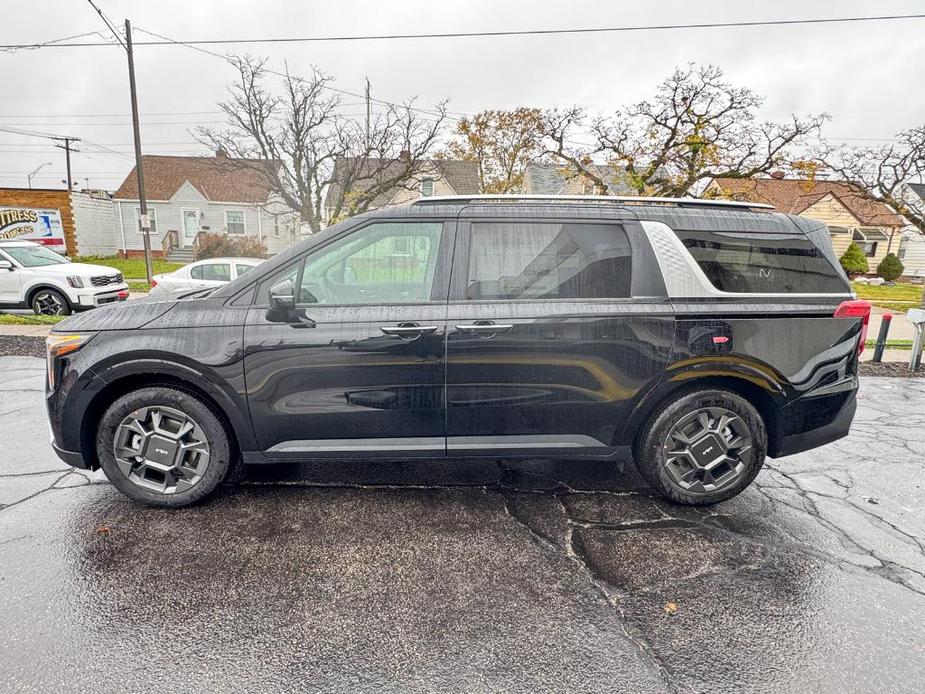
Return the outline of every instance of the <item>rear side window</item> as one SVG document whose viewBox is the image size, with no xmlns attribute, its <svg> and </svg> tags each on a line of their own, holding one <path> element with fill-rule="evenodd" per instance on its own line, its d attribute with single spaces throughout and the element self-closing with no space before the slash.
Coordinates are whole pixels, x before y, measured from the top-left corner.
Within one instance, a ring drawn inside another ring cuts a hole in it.
<svg viewBox="0 0 925 694">
<path fill-rule="evenodd" d="M 797 236 L 782 238 L 760 238 L 756 235 L 748 239 L 718 233 L 678 231 L 678 236 L 714 286 L 720 291 L 740 293 L 843 293 L 847 290 L 844 282 L 822 250 L 805 237 Z"/>
<path fill-rule="evenodd" d="M 629 241 L 622 226 L 608 224 L 498 222 L 472 223 L 466 295 L 469 300 L 519 300 L 597 298 L 621 298 L 630 296 L 631 280 L 631 253 Z"/>
</svg>

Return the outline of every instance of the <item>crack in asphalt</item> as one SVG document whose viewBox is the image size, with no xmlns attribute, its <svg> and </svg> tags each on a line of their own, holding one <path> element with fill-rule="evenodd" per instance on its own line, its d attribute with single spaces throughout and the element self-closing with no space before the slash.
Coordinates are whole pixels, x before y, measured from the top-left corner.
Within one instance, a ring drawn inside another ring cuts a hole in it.
<svg viewBox="0 0 925 694">
<path fill-rule="evenodd" d="M 646 637 L 632 627 L 623 610 L 617 597 L 613 595 L 613 586 L 594 571 L 575 540 L 567 509 L 558 494 L 538 493 L 543 496 L 555 499 L 561 512 L 567 521 L 565 538 L 561 546 L 536 529 L 526 520 L 513 511 L 508 493 L 512 491 L 531 494 L 535 490 L 523 490 L 506 487 L 494 487 L 484 486 L 483 493 L 497 495 L 507 516 L 519 526 L 527 531 L 533 541 L 547 551 L 559 556 L 563 555 L 578 567 L 580 573 L 586 577 L 596 591 L 616 612 L 620 619 L 620 626 L 625 638 L 636 650 L 642 662 L 659 675 L 670 692 L 681 691 L 680 684 L 669 666 L 657 655 Z M 695 691 L 688 687 L 687 691 Z"/>
</svg>

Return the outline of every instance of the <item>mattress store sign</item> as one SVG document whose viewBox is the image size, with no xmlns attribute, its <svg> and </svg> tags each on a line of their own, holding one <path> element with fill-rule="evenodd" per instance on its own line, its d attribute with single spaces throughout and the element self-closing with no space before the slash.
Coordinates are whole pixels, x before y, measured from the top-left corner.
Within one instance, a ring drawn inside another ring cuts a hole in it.
<svg viewBox="0 0 925 694">
<path fill-rule="evenodd" d="M 12 207 L 0 207 L 0 240 L 27 240 L 42 244 L 62 253 L 65 253 L 65 243 L 64 232 L 59 209 L 43 209 Z"/>
</svg>

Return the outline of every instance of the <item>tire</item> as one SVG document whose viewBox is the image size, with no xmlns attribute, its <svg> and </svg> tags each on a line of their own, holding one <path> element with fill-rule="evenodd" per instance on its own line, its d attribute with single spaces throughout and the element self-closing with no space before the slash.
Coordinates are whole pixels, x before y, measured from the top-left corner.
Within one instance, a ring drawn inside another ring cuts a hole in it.
<svg viewBox="0 0 925 694">
<path fill-rule="evenodd" d="M 66 296 L 57 290 L 48 288 L 41 288 L 34 293 L 30 299 L 30 306 L 36 315 L 71 315 L 72 308 Z"/>
<path fill-rule="evenodd" d="M 664 498 L 685 505 L 708 505 L 726 500 L 738 494 L 754 480 L 763 465 L 767 451 L 767 432 L 763 419 L 755 407 L 743 397 L 733 392 L 719 389 L 705 389 L 690 392 L 667 404 L 650 417 L 637 442 L 634 457 L 637 468 L 646 481 Z"/>
<path fill-rule="evenodd" d="M 195 503 L 209 495 L 225 478 L 232 466 L 232 448 L 228 433 L 217 413 L 208 405 L 192 394 L 175 388 L 163 386 L 142 388 L 120 397 L 104 412 L 97 430 L 96 444 L 98 459 L 107 477 L 117 489 L 134 500 L 153 506 L 180 507 Z"/>
</svg>

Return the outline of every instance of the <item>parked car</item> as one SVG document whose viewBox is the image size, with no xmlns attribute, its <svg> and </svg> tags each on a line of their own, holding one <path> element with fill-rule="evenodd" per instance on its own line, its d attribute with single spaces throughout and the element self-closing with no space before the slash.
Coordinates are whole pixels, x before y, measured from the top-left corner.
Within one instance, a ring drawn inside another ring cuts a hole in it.
<svg viewBox="0 0 925 694">
<path fill-rule="evenodd" d="M 28 241 L 0 241 L 0 308 L 30 308 L 38 315 L 68 315 L 75 311 L 83 310 L 127 299 L 129 294 L 128 286 L 119 270 L 104 266 L 81 263 L 73 263 L 58 253 L 42 245 Z"/>
<path fill-rule="evenodd" d="M 169 273 L 155 275 L 149 296 L 164 297 L 181 294 L 192 290 L 217 287 L 236 279 L 259 265 L 264 260 L 257 258 L 214 258 L 195 262 Z"/>
<path fill-rule="evenodd" d="M 855 300 L 823 224 L 751 204 L 721 201 L 600 198 L 525 198 L 489 197 L 425 198 L 411 205 L 360 215 L 315 235 L 217 290 L 175 302 L 145 302 L 72 318 L 57 326 L 48 339 L 48 407 L 56 452 L 71 466 L 102 469 L 116 487 L 137 501 L 179 507 L 210 494 L 235 465 L 328 459 L 593 459 L 605 464 L 631 458 L 657 493 L 682 504 L 711 504 L 737 495 L 756 477 L 765 459 L 811 449 L 846 435 L 855 412 L 858 356 L 864 341 L 870 305 Z"/>
</svg>

